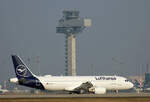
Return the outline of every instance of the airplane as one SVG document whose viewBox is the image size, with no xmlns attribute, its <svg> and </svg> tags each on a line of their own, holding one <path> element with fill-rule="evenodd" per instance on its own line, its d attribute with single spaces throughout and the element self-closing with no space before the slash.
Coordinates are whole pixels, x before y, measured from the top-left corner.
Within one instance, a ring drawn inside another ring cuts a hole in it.
<svg viewBox="0 0 150 102">
<path fill-rule="evenodd" d="M 7 93 L 10 92 L 6 89 L 0 89 L 0 93 Z"/>
<path fill-rule="evenodd" d="M 0 87 L 0 93 L 5 93 L 10 92 L 6 89 L 2 89 L 1 84 Z"/>
<path fill-rule="evenodd" d="M 101 94 L 105 94 L 107 90 L 124 90 L 129 89 L 133 87 L 133 85 L 127 78 L 120 76 L 54 76 L 48 75 L 42 76 L 38 76 L 32 73 L 30 70 L 20 57 L 16 55 L 12 55 L 12 59 L 16 75 L 16 78 L 10 78 L 9 80 L 10 82 L 25 86 L 38 89 L 52 91 L 66 91 L 70 93 L 84 94 L 85 93 Z"/>
</svg>

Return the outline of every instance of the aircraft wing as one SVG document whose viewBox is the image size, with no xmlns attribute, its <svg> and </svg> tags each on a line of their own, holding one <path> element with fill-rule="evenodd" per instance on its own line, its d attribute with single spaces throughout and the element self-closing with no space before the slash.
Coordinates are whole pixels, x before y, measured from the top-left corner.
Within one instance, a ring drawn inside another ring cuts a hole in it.
<svg viewBox="0 0 150 102">
<path fill-rule="evenodd" d="M 93 85 L 91 82 L 87 81 L 88 82 L 83 83 L 78 87 L 73 90 L 78 90 L 76 91 L 80 90 L 81 92 L 81 90 L 85 92 L 89 92 L 89 89 L 94 86 Z"/>
<path fill-rule="evenodd" d="M 89 92 L 89 89 L 94 86 L 93 85 L 91 82 L 87 81 L 87 82 L 82 83 L 84 82 L 80 83 L 79 83 L 70 87 L 66 88 L 67 91 L 71 91 L 79 93 L 82 93 Z"/>
</svg>

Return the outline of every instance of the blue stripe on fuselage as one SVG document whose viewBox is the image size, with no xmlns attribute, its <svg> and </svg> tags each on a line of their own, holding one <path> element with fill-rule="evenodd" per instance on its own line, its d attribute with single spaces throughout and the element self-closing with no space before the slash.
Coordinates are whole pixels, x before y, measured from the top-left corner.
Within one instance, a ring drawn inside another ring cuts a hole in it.
<svg viewBox="0 0 150 102">
<path fill-rule="evenodd" d="M 19 80 L 19 84 L 22 85 L 30 87 L 44 90 L 44 86 L 42 84 L 39 80 L 40 79 L 35 78 L 37 77 L 33 77 L 31 78 L 20 78 Z"/>
</svg>

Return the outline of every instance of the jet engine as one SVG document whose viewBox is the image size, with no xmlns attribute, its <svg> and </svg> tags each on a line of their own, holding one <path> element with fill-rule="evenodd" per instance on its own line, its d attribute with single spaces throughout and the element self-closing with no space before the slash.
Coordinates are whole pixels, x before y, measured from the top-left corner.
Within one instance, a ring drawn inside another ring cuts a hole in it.
<svg viewBox="0 0 150 102">
<path fill-rule="evenodd" d="M 94 93 L 97 94 L 105 94 L 106 92 L 106 88 L 101 87 L 98 87 L 94 88 Z"/>
</svg>

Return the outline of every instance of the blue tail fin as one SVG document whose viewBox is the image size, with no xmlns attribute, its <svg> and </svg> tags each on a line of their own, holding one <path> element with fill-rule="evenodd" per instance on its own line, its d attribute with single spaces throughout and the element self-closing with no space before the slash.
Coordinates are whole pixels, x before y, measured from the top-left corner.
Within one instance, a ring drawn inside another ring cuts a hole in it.
<svg viewBox="0 0 150 102">
<path fill-rule="evenodd" d="M 39 89 L 43 89 L 44 91 L 44 86 L 43 85 L 37 77 L 37 76 L 34 75 L 28 68 L 19 56 L 15 55 L 12 55 L 12 60 L 13 62 L 16 75 L 16 76 L 19 80 L 19 84 L 22 85 L 30 87 Z"/>
<path fill-rule="evenodd" d="M 33 78 L 34 76 L 32 73 L 25 64 L 20 57 L 16 55 L 12 55 L 12 60 L 14 65 L 16 76 L 18 79 L 25 78 Z"/>
</svg>

